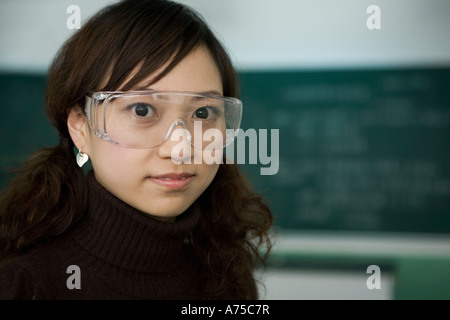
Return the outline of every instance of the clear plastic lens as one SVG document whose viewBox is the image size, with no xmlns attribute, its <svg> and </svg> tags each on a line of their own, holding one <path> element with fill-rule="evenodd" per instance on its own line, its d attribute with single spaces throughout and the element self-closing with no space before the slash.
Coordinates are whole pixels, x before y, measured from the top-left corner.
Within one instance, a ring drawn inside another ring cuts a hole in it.
<svg viewBox="0 0 450 320">
<path fill-rule="evenodd" d="M 168 92 L 143 91 L 126 93 L 106 92 L 96 93 L 86 99 L 86 113 L 95 132 L 100 137 L 125 147 L 138 148 L 148 148 L 158 146 L 167 139 L 172 138 L 176 141 L 181 140 L 182 136 L 170 137 L 175 129 L 188 130 L 191 143 L 194 147 L 203 149 L 207 146 L 213 144 L 217 147 L 224 147 L 234 140 L 240 125 L 242 114 L 242 104 L 238 99 L 206 94 L 201 94 L 181 92 Z"/>
</svg>

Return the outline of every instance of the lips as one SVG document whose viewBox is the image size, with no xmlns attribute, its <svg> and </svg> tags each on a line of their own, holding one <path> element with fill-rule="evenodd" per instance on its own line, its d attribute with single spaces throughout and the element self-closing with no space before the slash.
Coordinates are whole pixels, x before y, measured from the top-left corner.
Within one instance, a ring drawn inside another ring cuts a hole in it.
<svg viewBox="0 0 450 320">
<path fill-rule="evenodd" d="M 170 174 L 165 174 L 157 176 L 153 176 L 152 178 L 166 180 L 182 180 L 193 176 L 193 174 L 185 173 L 178 174 L 172 173 L 168 173 Z"/>
<path fill-rule="evenodd" d="M 189 173 L 183 173 L 179 174 L 173 173 L 170 173 L 166 174 L 149 177 L 150 180 L 159 185 L 162 186 L 175 190 L 182 189 L 188 186 L 192 179 L 193 179 L 194 175 Z"/>
</svg>

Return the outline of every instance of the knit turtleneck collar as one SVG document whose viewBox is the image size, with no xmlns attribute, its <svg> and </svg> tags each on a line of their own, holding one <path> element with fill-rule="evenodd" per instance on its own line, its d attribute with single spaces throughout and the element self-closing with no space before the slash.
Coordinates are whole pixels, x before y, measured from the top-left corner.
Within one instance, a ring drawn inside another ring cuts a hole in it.
<svg viewBox="0 0 450 320">
<path fill-rule="evenodd" d="M 85 249 L 98 258 L 110 264 L 126 270 L 149 273 L 160 273 L 173 270 L 183 263 L 185 240 L 199 221 L 200 211 L 197 207 L 193 206 L 178 217 L 175 222 L 162 222 L 130 206 L 113 195 L 97 182 L 92 172 L 89 172 L 88 177 L 89 196 L 87 216 L 74 232 L 74 237 Z"/>
</svg>

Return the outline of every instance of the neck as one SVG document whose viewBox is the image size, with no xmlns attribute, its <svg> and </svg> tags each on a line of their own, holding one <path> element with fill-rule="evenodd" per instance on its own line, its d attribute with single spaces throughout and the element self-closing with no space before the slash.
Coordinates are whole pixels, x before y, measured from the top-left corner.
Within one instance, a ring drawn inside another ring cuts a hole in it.
<svg viewBox="0 0 450 320">
<path fill-rule="evenodd" d="M 200 215 L 200 211 L 195 205 L 179 216 L 172 222 L 159 221 L 153 217 L 130 206 L 116 197 L 104 188 L 95 180 L 94 176 L 91 172 L 88 176 L 89 198 L 87 216 L 74 232 L 75 239 L 87 250 L 92 254 L 106 262 L 124 269 L 142 272 L 163 272 L 172 270 L 180 265 L 183 261 L 185 246 L 185 241 L 198 222 Z"/>
</svg>

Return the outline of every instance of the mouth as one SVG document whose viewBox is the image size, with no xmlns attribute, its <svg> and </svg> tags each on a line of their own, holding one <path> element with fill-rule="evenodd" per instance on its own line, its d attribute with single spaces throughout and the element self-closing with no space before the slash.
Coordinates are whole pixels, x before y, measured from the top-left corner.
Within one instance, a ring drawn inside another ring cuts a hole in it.
<svg viewBox="0 0 450 320">
<path fill-rule="evenodd" d="M 184 173 L 178 174 L 172 173 L 168 173 L 170 174 L 164 174 L 162 175 L 149 177 L 149 180 L 161 186 L 163 186 L 173 190 L 178 190 L 183 189 L 189 185 L 192 180 L 195 176 L 194 174 Z"/>
</svg>

